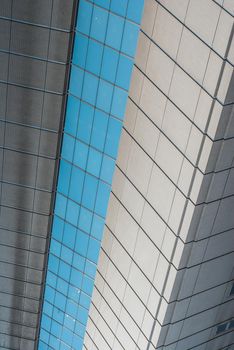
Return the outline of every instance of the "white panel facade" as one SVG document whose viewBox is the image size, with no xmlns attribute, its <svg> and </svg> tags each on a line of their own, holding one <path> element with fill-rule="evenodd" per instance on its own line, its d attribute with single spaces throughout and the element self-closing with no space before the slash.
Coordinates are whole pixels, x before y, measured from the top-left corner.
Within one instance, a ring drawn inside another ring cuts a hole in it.
<svg viewBox="0 0 234 350">
<path fill-rule="evenodd" d="M 137 52 L 113 184 L 92 304 L 86 335 L 84 348 L 90 350 L 136 350 L 190 350 L 206 350 L 233 349 L 233 328 L 234 229 L 233 200 L 234 166 L 234 115 L 233 111 L 234 95 L 233 61 L 234 57 L 233 24 L 234 3 L 230 1 L 198 0 L 146 0 Z"/>
</svg>

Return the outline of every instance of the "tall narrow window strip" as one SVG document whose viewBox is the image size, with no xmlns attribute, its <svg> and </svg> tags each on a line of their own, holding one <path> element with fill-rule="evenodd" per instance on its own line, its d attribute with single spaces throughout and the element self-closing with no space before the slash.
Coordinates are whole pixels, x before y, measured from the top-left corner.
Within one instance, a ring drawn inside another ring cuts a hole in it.
<svg viewBox="0 0 234 350">
<path fill-rule="evenodd" d="M 81 350 L 88 316 L 107 209 L 115 163 L 125 110 L 139 30 L 139 25 L 143 7 L 143 0 L 138 0 L 136 8 L 131 0 L 123 0 L 119 9 L 116 1 L 91 1 L 81 0 L 79 3 L 70 76 L 61 156 L 54 212 L 54 216 L 48 264 L 39 343 L 39 350 L 50 349 L 72 349 Z"/>
</svg>

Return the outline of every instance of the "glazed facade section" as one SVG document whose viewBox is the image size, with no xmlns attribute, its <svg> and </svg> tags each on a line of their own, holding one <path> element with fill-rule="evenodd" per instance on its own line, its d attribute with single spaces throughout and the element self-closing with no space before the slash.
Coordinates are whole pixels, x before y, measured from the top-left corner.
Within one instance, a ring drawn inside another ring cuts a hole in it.
<svg viewBox="0 0 234 350">
<path fill-rule="evenodd" d="M 233 81 L 234 46 L 233 39 L 233 2 L 205 0 L 146 0 L 124 124 L 109 205 L 85 339 L 84 348 L 90 350 L 106 349 L 183 350 L 208 350 L 233 349 L 233 232 L 234 227 L 233 212 L 234 195 L 233 178 L 234 120 L 233 111 L 234 96 Z"/>
<path fill-rule="evenodd" d="M 139 30 L 139 25 L 143 8 L 143 1 L 92 1 L 81 0 L 79 4 L 74 38 L 74 42 L 63 137 L 52 231 L 40 334 L 39 349 L 82 349 L 84 337 L 96 271 L 105 219 L 117 154 L 119 141 L 128 95 L 128 91 Z"/>
</svg>

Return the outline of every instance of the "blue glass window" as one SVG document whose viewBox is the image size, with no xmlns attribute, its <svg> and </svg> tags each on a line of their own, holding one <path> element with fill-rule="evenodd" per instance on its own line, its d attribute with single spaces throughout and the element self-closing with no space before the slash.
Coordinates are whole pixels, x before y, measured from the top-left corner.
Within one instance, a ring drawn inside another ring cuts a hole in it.
<svg viewBox="0 0 234 350">
<path fill-rule="evenodd" d="M 85 264 L 85 258 L 75 253 L 74 252 L 73 261 L 73 266 L 74 266 L 78 269 L 82 271 L 83 271 Z M 80 238 L 79 237 L 78 235 L 77 240 Z M 80 243 L 77 241 L 77 245 L 78 244 Z"/>
<path fill-rule="evenodd" d="M 128 3 L 127 18 L 139 24 L 140 24 L 141 21 L 142 13 L 144 5 L 144 0 L 137 0 L 139 1 L 133 0 L 129 0 Z"/>
<path fill-rule="evenodd" d="M 44 335 L 41 336 L 41 332 L 40 335 L 41 340 L 39 342 L 39 350 L 48 350 L 48 345 L 47 345 L 42 341 L 44 337 Z M 42 331 L 44 331 L 43 329 Z"/>
<path fill-rule="evenodd" d="M 76 98 L 73 96 L 69 95 L 67 101 L 66 111 L 65 124 L 65 131 L 70 134 L 74 136 L 76 136 L 77 125 L 78 121 L 78 117 L 80 105 L 80 101 Z"/>
<path fill-rule="evenodd" d="M 99 183 L 98 190 L 95 207 L 96 213 L 104 217 L 105 217 L 109 199 L 110 191 L 110 186 L 100 181 Z"/>
<path fill-rule="evenodd" d="M 48 269 L 54 273 L 57 274 L 58 272 L 59 263 L 59 259 L 55 256 L 52 254 L 49 255 L 48 265 Z"/>
<path fill-rule="evenodd" d="M 72 162 L 74 149 L 75 141 L 76 140 L 72 137 L 66 134 L 64 134 L 63 138 L 62 155 L 63 158 L 71 162 Z"/>
<path fill-rule="evenodd" d="M 67 263 L 71 265 L 73 256 L 72 250 L 63 245 L 62 244 L 61 253 L 61 259 L 65 261 Z"/>
<path fill-rule="evenodd" d="M 74 225 L 77 225 L 78 218 L 79 214 L 80 206 L 73 201 L 69 200 L 68 200 L 67 204 L 66 219 L 68 221 Z"/>
<path fill-rule="evenodd" d="M 48 330 L 50 329 L 51 325 L 51 318 L 44 314 L 42 316 L 43 329 L 44 328 Z"/>
<path fill-rule="evenodd" d="M 71 273 L 70 268 L 70 266 L 66 263 L 60 260 L 59 271 L 59 275 L 64 279 L 68 281 L 69 281 L 70 271 Z"/>
<path fill-rule="evenodd" d="M 103 49 L 103 45 L 94 41 L 90 39 L 89 44 L 87 59 L 86 65 L 86 69 L 91 72 L 97 75 L 99 75 L 101 67 L 102 57 Z M 95 61 L 95 65 L 94 63 Z"/>
<path fill-rule="evenodd" d="M 85 169 L 86 168 L 88 152 L 88 146 L 81 142 L 77 141 L 76 142 L 75 146 L 74 159 L 74 164 L 75 164 L 83 169 Z"/>
<path fill-rule="evenodd" d="M 56 284 L 57 280 L 56 275 L 55 275 L 51 272 L 49 271 L 51 270 L 47 270 L 47 281 L 48 285 L 49 285 L 54 288 L 56 288 Z"/>
<path fill-rule="evenodd" d="M 51 349 L 58 349 L 59 347 L 60 342 L 58 338 L 53 336 L 54 335 L 50 334 L 49 345 L 52 347 L 50 348 L 49 349 L 53 348 Z"/>
<path fill-rule="evenodd" d="M 128 95 L 126 91 L 121 89 L 117 87 L 115 87 L 114 92 L 113 100 L 112 102 L 111 113 L 115 116 L 123 120 L 126 107 L 127 99 Z"/>
<path fill-rule="evenodd" d="M 73 65 L 71 69 L 70 80 L 69 90 L 73 95 L 77 97 L 81 97 L 82 87 L 83 83 L 84 71 L 77 67 L 76 67 Z"/>
<path fill-rule="evenodd" d="M 91 133 L 93 117 L 94 112 L 94 108 L 91 106 L 87 104 L 82 102 L 79 116 L 78 128 L 77 135 L 78 138 L 87 143 L 89 143 L 89 141 Z"/>
<path fill-rule="evenodd" d="M 85 275 L 83 277 L 82 290 L 87 294 L 90 296 L 92 295 L 92 292 L 94 283 L 93 279 L 90 278 Z"/>
<path fill-rule="evenodd" d="M 70 248 L 73 249 L 75 245 L 76 233 L 76 228 L 68 223 L 65 223 L 63 239 L 63 243 Z"/>
<path fill-rule="evenodd" d="M 92 212 L 82 207 L 80 212 L 79 223 L 79 228 L 88 233 L 90 232 L 90 230 L 92 219 Z"/>
<path fill-rule="evenodd" d="M 86 174 L 84 185 L 84 188 L 82 200 L 82 204 L 87 208 L 91 210 L 93 210 L 95 202 L 96 193 L 98 184 L 98 180 L 92 176 L 88 174 Z"/>
<path fill-rule="evenodd" d="M 83 338 L 85 334 L 85 330 L 86 330 L 85 326 L 78 321 L 77 320 L 75 327 L 75 333 L 79 336 Z"/>
<path fill-rule="evenodd" d="M 60 278 L 58 278 L 57 281 L 57 290 L 63 294 L 67 295 L 68 291 L 68 288 L 69 284 L 67 282 Z"/>
<path fill-rule="evenodd" d="M 122 46 L 121 50 L 125 53 L 132 57 L 134 57 L 136 49 L 137 42 L 139 30 L 139 27 L 130 22 L 128 22 L 126 21 L 125 25 L 123 38 L 122 42 Z"/>
<path fill-rule="evenodd" d="M 110 112 L 110 108 L 111 104 L 113 89 L 113 85 L 109 83 L 102 80 L 100 80 L 98 92 L 97 105 L 97 107 L 105 111 L 106 112 Z"/>
<path fill-rule="evenodd" d="M 98 7 L 94 7 L 93 12 L 91 28 L 91 37 L 92 37 L 99 41 L 104 42 L 106 32 L 106 28 L 108 16 L 108 12 Z"/>
<path fill-rule="evenodd" d="M 111 11 L 112 11 L 120 15 L 125 17 L 126 12 L 128 3 L 128 1 L 124 0 L 112 0 L 111 3 Z"/>
<path fill-rule="evenodd" d="M 105 153 L 106 153 L 112 157 L 115 158 L 117 157 L 118 146 L 121 132 L 122 125 L 121 122 L 120 122 L 113 118 L 110 118 L 110 119 L 108 127 L 106 143 L 105 148 Z"/>
<path fill-rule="evenodd" d="M 79 336 L 75 335 L 74 334 L 73 339 L 72 345 L 74 349 L 78 350 L 82 350 L 83 346 L 83 341 Z"/>
<path fill-rule="evenodd" d="M 90 25 L 92 14 L 92 8 L 93 8 L 92 4 L 89 3 L 84 0 L 80 0 L 79 3 L 78 15 L 77 22 L 77 29 L 81 32 L 86 33 L 84 34 L 89 34 L 90 29 Z"/>
<path fill-rule="evenodd" d="M 99 152 L 91 148 L 90 147 L 88 162 L 87 167 L 87 171 L 93 175 L 94 175 L 98 177 L 100 172 L 102 160 L 102 154 Z"/>
<path fill-rule="evenodd" d="M 95 277 L 97 266 L 95 262 L 95 264 L 88 260 L 86 262 L 85 269 L 85 273 L 90 277 L 94 279 Z M 99 250 L 98 253 L 99 255 Z"/>
<path fill-rule="evenodd" d="M 62 326 L 60 324 L 53 320 L 51 327 L 51 333 L 56 336 L 59 337 L 61 334 L 62 330 Z"/>
<path fill-rule="evenodd" d="M 100 246 L 100 242 L 92 238 L 90 238 L 89 243 L 87 255 L 88 259 L 95 263 L 97 263 L 98 259 Z"/>
<path fill-rule="evenodd" d="M 75 287 L 79 288 L 81 287 L 82 279 L 82 273 L 79 271 L 73 268 L 71 270 L 71 276 L 70 281 Z"/>
<path fill-rule="evenodd" d="M 75 249 L 78 254 L 80 254 L 84 256 L 86 256 L 87 249 L 88 245 L 88 235 L 79 230 L 77 230 L 77 238 L 75 246 Z"/>
<path fill-rule="evenodd" d="M 110 14 L 109 18 L 108 25 L 106 40 L 106 44 L 118 50 L 120 49 L 122 39 L 124 23 L 124 19 L 120 17 L 113 14 Z"/>
<path fill-rule="evenodd" d="M 109 9 L 110 0 L 94 0 L 94 2 L 93 0 L 94 4 L 96 4 L 104 8 Z"/>
<path fill-rule="evenodd" d="M 44 296 L 46 300 L 47 300 L 51 303 L 55 302 L 54 301 L 55 294 L 55 290 L 48 285 L 47 285 L 45 289 L 45 296 Z"/>
<path fill-rule="evenodd" d="M 57 186 L 58 191 L 64 194 L 64 195 L 68 195 L 69 186 L 71 170 L 71 164 L 63 160 L 60 161 L 60 166 L 58 182 L 58 188 Z"/>
<path fill-rule="evenodd" d="M 66 315 L 64 321 L 64 323 L 65 327 L 66 327 L 73 332 L 74 332 L 75 326 L 75 319 L 71 317 L 68 315 Z"/>
<path fill-rule="evenodd" d="M 80 306 L 78 308 L 77 320 L 81 322 L 82 324 L 86 325 L 88 317 L 88 313 L 87 310 Z"/>
<path fill-rule="evenodd" d="M 83 68 L 85 67 L 86 58 L 88 46 L 88 38 L 85 36 L 79 33 L 78 32 L 75 36 L 74 46 L 73 51 L 73 55 L 72 62 L 77 65 Z"/>
<path fill-rule="evenodd" d="M 52 317 L 53 311 L 53 306 L 49 303 L 46 301 L 44 301 L 43 310 L 45 313 L 51 317 Z M 48 276 L 48 273 L 47 274 Z"/>
<path fill-rule="evenodd" d="M 80 298 L 80 304 L 87 309 L 89 309 L 90 303 L 91 303 L 91 299 L 90 296 L 89 296 L 86 294 L 82 292 L 81 291 Z"/>
<path fill-rule="evenodd" d="M 116 84 L 123 88 L 127 90 L 129 89 L 130 79 L 132 71 L 133 65 L 133 60 L 126 56 L 120 54 L 118 68 L 117 73 Z"/>
<path fill-rule="evenodd" d="M 119 55 L 118 52 L 117 52 L 111 48 L 105 46 L 104 51 L 102 65 L 101 73 L 101 77 L 113 83 L 115 82 L 116 73 L 117 69 Z"/>
<path fill-rule="evenodd" d="M 66 308 L 66 313 L 67 313 L 71 316 L 75 318 L 76 318 L 77 311 L 78 309 L 76 304 L 70 300 L 68 298 Z"/>
<path fill-rule="evenodd" d="M 49 340 L 49 333 L 43 329 L 41 329 L 40 334 L 40 336 L 42 340 L 43 341 L 48 344 Z"/>
<path fill-rule="evenodd" d="M 115 166 L 115 162 L 112 158 L 105 156 L 103 158 L 102 165 L 101 174 L 100 178 L 105 181 L 109 183 L 110 184 L 112 183 L 112 179 L 114 171 Z"/>
<path fill-rule="evenodd" d="M 108 116 L 104 112 L 97 110 L 96 109 L 95 113 L 93 126 L 91 140 L 91 145 L 101 151 L 103 151 L 105 142 L 107 126 L 108 122 Z"/>
<path fill-rule="evenodd" d="M 97 91 L 98 85 L 98 78 L 95 76 L 86 72 L 85 71 L 84 83 L 83 88 L 82 99 L 88 102 L 89 103 L 94 105 L 96 100 Z"/>
<path fill-rule="evenodd" d="M 56 307 L 53 307 L 53 318 L 59 323 L 63 324 L 64 316 L 64 312 Z"/>
<path fill-rule="evenodd" d="M 103 231 L 104 227 L 104 219 L 99 216 L 98 216 L 94 214 L 92 224 L 91 232 L 92 236 L 96 238 L 97 239 L 101 240 L 102 238 Z"/>
<path fill-rule="evenodd" d="M 59 257 L 60 256 L 61 248 L 61 244 L 52 238 L 51 241 L 50 248 L 50 252 Z"/>
<path fill-rule="evenodd" d="M 66 302 L 66 297 L 62 294 L 58 292 L 56 292 L 55 295 L 54 305 L 60 309 L 64 311 L 65 310 Z"/>
<path fill-rule="evenodd" d="M 60 219 L 60 218 L 55 215 L 53 219 L 53 221 L 52 236 L 57 240 L 62 241 L 64 225 L 64 221 Z"/>
<path fill-rule="evenodd" d="M 78 202 L 80 202 L 82 193 L 84 178 L 84 172 L 78 168 L 73 167 L 71 177 L 70 188 L 69 192 L 69 196 L 74 200 Z"/>
<path fill-rule="evenodd" d="M 60 346 L 59 350 L 71 350 L 71 347 L 70 346 L 65 344 L 65 343 L 60 342 Z"/>
<path fill-rule="evenodd" d="M 62 332 L 62 336 L 61 339 L 66 343 L 69 345 L 73 344 L 72 343 L 73 333 L 68 329 L 64 327 Z"/>
<path fill-rule="evenodd" d="M 68 297 L 71 299 L 72 299 L 76 302 L 78 302 L 80 294 L 80 290 L 77 288 L 71 285 L 69 285 Z"/>
</svg>

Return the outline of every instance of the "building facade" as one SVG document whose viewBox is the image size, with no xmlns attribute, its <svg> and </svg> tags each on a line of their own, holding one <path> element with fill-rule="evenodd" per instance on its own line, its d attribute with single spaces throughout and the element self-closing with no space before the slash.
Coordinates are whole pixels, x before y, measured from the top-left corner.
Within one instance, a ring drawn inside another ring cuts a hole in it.
<svg viewBox="0 0 234 350">
<path fill-rule="evenodd" d="M 1 126 L 0 309 L 0 349 L 151 350 L 234 350 L 233 320 L 234 270 L 234 222 L 232 213 L 234 201 L 234 119 L 233 106 L 234 100 L 233 71 L 234 57 L 233 26 L 234 4 L 229 0 L 49 0 L 45 1 L 13 0 L 0 0 L 0 54 L 2 66 L 1 87 Z"/>
<path fill-rule="evenodd" d="M 157 349 L 184 350 L 233 349 L 233 248 L 234 244 L 233 229 L 233 151 L 234 147 L 233 130 L 233 6 L 232 2 L 200 1 L 163 1 L 148 0 L 145 4 L 121 141 L 113 183 L 112 190 L 85 339 L 85 349 Z"/>
<path fill-rule="evenodd" d="M 44 281 L 45 264 L 48 248 L 57 170 L 59 154 L 63 115 L 70 58 L 71 34 L 74 8 L 73 1 L 30 1 L 24 0 L 16 1 L 0 0 L 0 44 L 1 76 L 0 84 L 1 96 L 0 111 L 1 135 L 0 162 L 1 174 L 0 191 L 1 195 L 0 220 L 0 349 L 34 349 L 39 332 L 39 316 L 42 305 L 42 293 Z"/>
</svg>

